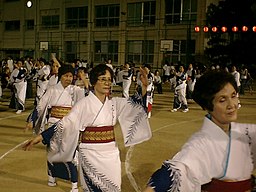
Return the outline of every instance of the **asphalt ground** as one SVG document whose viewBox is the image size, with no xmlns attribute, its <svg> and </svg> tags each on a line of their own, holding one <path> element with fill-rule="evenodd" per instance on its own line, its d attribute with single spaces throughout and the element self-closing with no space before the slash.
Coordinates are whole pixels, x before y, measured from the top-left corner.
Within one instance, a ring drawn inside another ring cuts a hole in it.
<svg viewBox="0 0 256 192">
<path fill-rule="evenodd" d="M 120 150 L 122 165 L 122 192 L 140 192 L 145 186 L 150 176 L 156 169 L 160 167 L 163 161 L 173 156 L 193 133 L 199 129 L 206 113 L 195 103 L 189 103 L 189 112 L 185 113 L 181 112 L 170 113 L 173 101 L 173 93 L 169 88 L 168 84 L 164 84 L 163 94 L 155 94 L 154 97 L 152 116 L 149 120 L 153 134 L 153 137 L 148 141 L 130 148 L 125 148 L 123 143 L 119 125 L 115 126 L 116 137 Z M 53 187 L 47 187 L 46 153 L 44 144 L 39 144 L 30 151 L 23 151 L 21 147 L 23 143 L 32 137 L 32 132 L 24 132 L 24 128 L 26 124 L 26 119 L 33 108 L 33 99 L 27 99 L 26 104 L 26 110 L 17 116 L 14 110 L 8 108 L 9 102 L 9 92 L 4 90 L 3 99 L 0 100 L 0 191 L 5 192 L 70 192 L 70 183 L 60 179 L 57 180 L 57 186 Z M 247 92 L 240 98 L 242 106 L 239 110 L 239 116 L 238 121 L 248 123 L 256 123 L 256 92 L 254 91 L 252 95 Z M 114 94 L 121 97 L 120 89 L 116 86 Z"/>
</svg>

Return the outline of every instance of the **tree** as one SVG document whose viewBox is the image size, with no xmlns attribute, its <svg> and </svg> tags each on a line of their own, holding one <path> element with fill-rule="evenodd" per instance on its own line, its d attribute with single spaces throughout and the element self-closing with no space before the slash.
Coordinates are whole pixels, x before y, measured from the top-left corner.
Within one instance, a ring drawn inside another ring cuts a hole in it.
<svg viewBox="0 0 256 192">
<path fill-rule="evenodd" d="M 256 32 L 252 32 L 252 27 L 256 25 L 256 4 L 255 0 L 222 0 L 216 5 L 212 4 L 208 7 L 206 15 L 206 25 L 210 28 L 214 26 L 218 28 L 218 32 L 212 32 L 210 29 L 208 35 L 209 35 L 208 48 L 206 48 L 205 53 L 211 63 L 218 64 L 222 66 L 230 64 L 234 64 L 239 66 L 243 64 L 248 65 L 256 64 L 256 59 L 255 55 L 256 51 Z M 248 32 L 242 32 L 242 26 L 248 26 Z M 225 33 L 221 31 L 221 27 L 226 26 L 228 30 Z M 239 30 L 238 32 L 233 32 L 232 29 L 233 26 L 237 26 Z"/>
</svg>

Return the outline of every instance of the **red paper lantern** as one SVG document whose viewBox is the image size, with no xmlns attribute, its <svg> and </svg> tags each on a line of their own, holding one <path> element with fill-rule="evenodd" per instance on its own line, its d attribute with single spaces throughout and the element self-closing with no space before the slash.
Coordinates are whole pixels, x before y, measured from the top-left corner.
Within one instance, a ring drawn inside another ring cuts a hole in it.
<svg viewBox="0 0 256 192">
<path fill-rule="evenodd" d="M 223 26 L 222 28 L 221 26 L 221 31 L 224 32 L 228 31 L 227 30 L 227 27 Z"/>
<path fill-rule="evenodd" d="M 200 27 L 196 26 L 194 30 L 196 31 L 194 32 L 199 32 L 200 31 Z"/>
<path fill-rule="evenodd" d="M 209 28 L 205 26 L 204 28 L 203 26 L 203 31 L 206 32 L 210 31 L 209 30 Z"/>
<path fill-rule="evenodd" d="M 237 32 L 238 31 L 238 27 L 234 26 L 232 29 L 233 32 Z"/>
<path fill-rule="evenodd" d="M 247 32 L 248 31 L 248 27 L 247 26 L 243 26 L 242 29 L 243 32 Z"/>
<path fill-rule="evenodd" d="M 218 28 L 217 30 L 217 27 L 212 27 L 212 31 L 214 32 L 217 32 Z"/>
</svg>

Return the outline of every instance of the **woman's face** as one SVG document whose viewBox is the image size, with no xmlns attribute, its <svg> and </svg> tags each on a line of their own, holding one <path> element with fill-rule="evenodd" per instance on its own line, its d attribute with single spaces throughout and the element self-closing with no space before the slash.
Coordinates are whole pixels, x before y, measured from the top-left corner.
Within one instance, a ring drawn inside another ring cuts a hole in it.
<svg viewBox="0 0 256 192">
<path fill-rule="evenodd" d="M 106 74 L 104 75 L 99 76 L 98 79 L 98 80 L 94 86 L 95 95 L 99 95 L 103 96 L 101 95 L 106 95 L 110 92 L 111 84 L 112 84 L 111 75 L 109 71 L 107 70 L 106 69 Z"/>
<path fill-rule="evenodd" d="M 67 72 L 69 73 L 66 73 L 62 75 L 60 80 L 63 87 L 65 88 L 70 85 L 71 85 L 71 84 L 73 80 L 73 74 L 71 72 Z"/>
<path fill-rule="evenodd" d="M 233 86 L 229 83 L 227 83 L 222 90 L 219 91 L 215 96 L 213 100 L 213 110 L 212 112 L 208 112 L 210 113 L 212 117 L 212 121 L 222 128 L 226 128 L 229 127 L 229 124 L 237 119 L 238 100 L 237 93 Z"/>
<path fill-rule="evenodd" d="M 52 65 L 52 74 L 58 74 L 59 65 L 58 64 L 54 62 Z"/>
</svg>

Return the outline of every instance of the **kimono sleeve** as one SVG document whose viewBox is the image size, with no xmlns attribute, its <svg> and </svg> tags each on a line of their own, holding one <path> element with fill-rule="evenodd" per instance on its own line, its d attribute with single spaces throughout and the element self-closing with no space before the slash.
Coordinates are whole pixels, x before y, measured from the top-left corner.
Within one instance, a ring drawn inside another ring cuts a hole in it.
<svg viewBox="0 0 256 192">
<path fill-rule="evenodd" d="M 123 135 L 124 141 L 125 146 L 129 146 L 137 144 L 145 141 L 150 139 L 152 135 L 150 126 L 148 120 L 147 114 L 143 106 L 135 102 L 130 98 L 129 99 L 123 98 L 115 98 L 117 113 L 118 120 L 120 124 Z"/>
<path fill-rule="evenodd" d="M 88 96 L 89 92 L 89 89 L 83 88 L 77 87 L 79 86 L 75 86 L 73 87 L 74 91 L 73 89 L 74 95 L 74 99 L 75 103 L 78 102 L 78 101 L 86 96 Z"/>
<path fill-rule="evenodd" d="M 80 129 L 82 129 L 83 121 L 83 102 L 80 100 L 72 109 L 68 115 L 66 116 L 56 124 L 53 136 L 50 142 L 50 146 L 48 152 L 48 160 L 51 162 L 63 162 L 72 161 L 74 152 L 78 144 L 79 136 Z"/>
<path fill-rule="evenodd" d="M 244 126 L 245 132 L 246 137 L 247 135 L 248 142 L 251 148 L 251 152 L 254 164 L 254 171 L 256 168 L 256 124 L 240 124 L 240 126 Z"/>
<path fill-rule="evenodd" d="M 32 113 L 32 117 L 31 122 L 33 122 L 33 131 L 36 135 L 41 133 L 41 132 L 45 130 L 45 125 L 47 121 L 48 109 L 50 106 L 50 102 L 52 94 L 52 89 L 48 89 L 39 101 L 38 105 L 37 106 Z"/>
<path fill-rule="evenodd" d="M 147 185 L 151 187 L 157 192 L 169 191 L 176 192 L 201 192 L 201 187 L 199 183 L 194 179 L 186 165 L 180 162 L 169 160 L 168 160 L 163 163 L 162 167 L 155 172 L 153 174 L 150 179 Z"/>
</svg>

